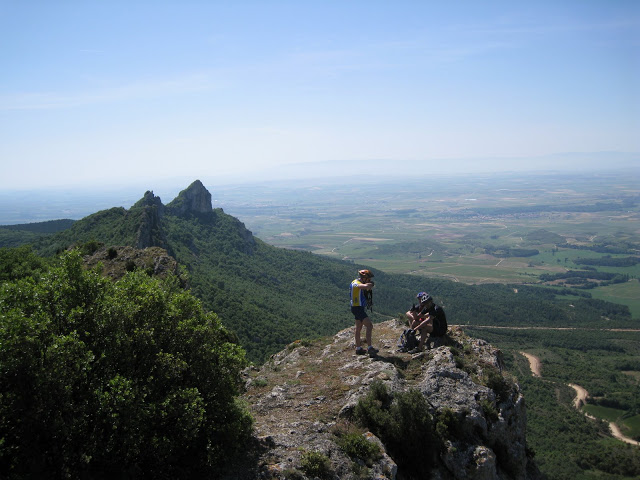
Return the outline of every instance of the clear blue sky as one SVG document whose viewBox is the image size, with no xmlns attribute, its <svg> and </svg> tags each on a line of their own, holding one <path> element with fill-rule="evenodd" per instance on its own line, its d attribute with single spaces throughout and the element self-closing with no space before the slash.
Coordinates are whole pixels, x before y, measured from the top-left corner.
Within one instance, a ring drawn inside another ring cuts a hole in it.
<svg viewBox="0 0 640 480">
<path fill-rule="evenodd" d="M 424 163 L 426 169 L 434 159 L 481 158 L 485 168 L 492 169 L 491 159 L 538 156 L 566 152 L 640 152 L 640 0 L 469 1 L 133 1 L 0 1 L 0 189 L 81 183 L 116 183 L 127 178 L 206 177 L 230 174 L 259 178 L 264 169 L 291 164 L 332 161 L 336 168 L 381 158 L 390 165 L 406 160 Z"/>
</svg>

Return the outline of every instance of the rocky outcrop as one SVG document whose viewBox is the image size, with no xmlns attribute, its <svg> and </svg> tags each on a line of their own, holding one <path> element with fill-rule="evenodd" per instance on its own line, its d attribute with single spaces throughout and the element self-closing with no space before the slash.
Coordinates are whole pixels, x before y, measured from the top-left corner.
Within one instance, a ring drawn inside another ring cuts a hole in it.
<svg viewBox="0 0 640 480">
<path fill-rule="evenodd" d="M 128 272 L 135 270 L 142 270 L 153 276 L 164 278 L 171 274 L 180 276 L 178 265 L 175 259 L 168 254 L 166 250 L 158 247 L 151 247 L 143 249 L 138 249 L 128 246 L 103 246 L 92 254 L 84 257 L 84 264 L 90 268 L 95 268 L 98 264 L 102 265 L 102 274 L 113 279 L 119 279 Z"/>
<path fill-rule="evenodd" d="M 502 365 L 495 349 L 482 340 L 466 339 L 465 343 L 478 351 L 461 368 L 450 348 L 440 348 L 434 351 L 426 365 L 422 377 L 416 386 L 427 399 L 434 413 L 448 407 L 456 416 L 458 429 L 455 437 L 445 440 L 446 450 L 439 458 L 454 478 L 506 478 L 527 479 L 528 458 L 526 452 L 526 414 L 524 398 L 515 383 L 510 385 L 507 379 L 497 377 L 496 368 L 502 371 Z M 486 375 L 486 369 L 491 369 L 493 377 Z M 465 471 L 464 476 L 456 472 Z M 470 465 L 472 474 L 468 472 Z M 465 468 L 460 470 L 462 464 Z"/>
<path fill-rule="evenodd" d="M 526 416 L 524 399 L 516 383 L 503 375 L 500 351 L 483 341 L 465 336 L 462 331 L 454 328 L 441 344 L 428 351 L 414 355 L 398 352 L 396 344 L 404 326 L 394 319 L 375 325 L 374 342 L 380 350 L 377 358 L 354 355 L 353 327 L 342 331 L 328 341 L 295 342 L 273 357 L 261 368 L 247 371 L 245 398 L 255 418 L 255 444 L 248 451 L 250 460 L 229 472 L 225 478 L 251 479 L 314 478 L 305 466 L 305 456 L 312 452 L 326 460 L 324 478 L 343 479 L 402 479 L 402 465 L 398 465 L 378 438 L 370 432 L 363 432 L 364 439 L 382 445 L 382 455 L 373 462 L 348 456 L 339 445 L 338 432 L 351 422 L 355 406 L 367 393 L 373 381 L 382 381 L 392 393 L 417 389 L 424 397 L 434 418 L 446 411 L 451 428 L 435 441 L 440 445 L 434 467 L 424 478 L 447 479 L 535 479 L 541 476 L 526 452 Z"/>
<path fill-rule="evenodd" d="M 136 212 L 141 209 L 135 248 L 142 249 L 154 246 L 158 246 L 162 248 L 166 248 L 166 240 L 161 223 L 161 220 L 164 214 L 165 208 L 161 201 L 160 197 L 155 196 L 152 191 L 147 191 L 141 200 L 132 207 L 131 212 Z"/>
<path fill-rule="evenodd" d="M 167 206 L 171 213 L 178 216 L 190 213 L 201 214 L 205 214 L 212 211 L 212 198 L 210 193 L 204 186 L 200 180 L 196 180 L 186 189 L 180 192 L 178 196 L 171 202 Z"/>
</svg>

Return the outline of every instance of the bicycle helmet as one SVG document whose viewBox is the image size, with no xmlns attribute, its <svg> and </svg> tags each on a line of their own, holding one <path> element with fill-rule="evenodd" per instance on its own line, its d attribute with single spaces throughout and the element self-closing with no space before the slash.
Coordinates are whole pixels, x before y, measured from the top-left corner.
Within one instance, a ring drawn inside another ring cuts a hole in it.
<svg viewBox="0 0 640 480">
<path fill-rule="evenodd" d="M 362 277 L 370 278 L 375 276 L 374 275 L 371 271 L 367 269 L 362 269 L 364 270 L 360 270 L 359 269 L 358 274 Z"/>
<path fill-rule="evenodd" d="M 416 297 L 419 299 L 420 303 L 425 303 L 431 300 L 432 300 L 431 296 L 425 292 L 419 292 Z"/>
</svg>

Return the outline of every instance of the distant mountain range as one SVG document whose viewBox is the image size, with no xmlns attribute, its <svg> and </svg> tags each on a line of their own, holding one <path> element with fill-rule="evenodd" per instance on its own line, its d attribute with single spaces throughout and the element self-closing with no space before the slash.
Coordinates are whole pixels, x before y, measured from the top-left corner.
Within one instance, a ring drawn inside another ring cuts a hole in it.
<svg viewBox="0 0 640 480">
<path fill-rule="evenodd" d="M 471 157 L 449 158 L 430 158 L 399 160 L 395 159 L 360 159 L 356 162 L 347 159 L 306 163 L 294 163 L 270 168 L 259 173 L 256 177 L 265 180 L 322 179 L 328 181 L 332 179 L 337 180 L 356 176 L 363 179 L 378 177 L 396 177 L 442 175 L 523 173 L 524 172 L 538 173 L 604 171 L 638 169 L 640 162 L 640 152 L 569 152 L 556 154 L 533 156 Z"/>
</svg>

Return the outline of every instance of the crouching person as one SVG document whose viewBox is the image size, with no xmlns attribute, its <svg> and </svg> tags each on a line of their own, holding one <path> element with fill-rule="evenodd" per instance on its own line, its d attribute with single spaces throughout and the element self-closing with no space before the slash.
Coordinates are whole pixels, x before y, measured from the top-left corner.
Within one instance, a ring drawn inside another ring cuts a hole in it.
<svg viewBox="0 0 640 480">
<path fill-rule="evenodd" d="M 417 296 L 419 303 L 416 307 L 415 303 L 412 308 L 406 313 L 410 329 L 420 333 L 419 345 L 408 353 L 416 353 L 424 350 L 424 345 L 428 338 L 439 337 L 443 336 L 447 330 L 447 324 L 445 312 L 441 307 L 435 304 L 431 296 L 424 292 L 419 292 Z"/>
</svg>

